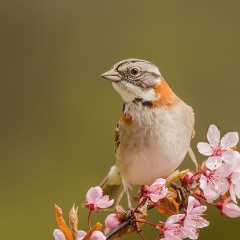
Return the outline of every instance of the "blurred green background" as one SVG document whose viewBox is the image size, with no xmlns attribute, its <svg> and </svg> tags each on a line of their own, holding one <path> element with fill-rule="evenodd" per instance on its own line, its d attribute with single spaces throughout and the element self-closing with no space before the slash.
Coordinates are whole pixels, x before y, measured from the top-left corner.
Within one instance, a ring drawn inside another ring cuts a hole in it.
<svg viewBox="0 0 240 240">
<path fill-rule="evenodd" d="M 197 142 L 206 140 L 207 127 L 213 123 L 217 124 L 223 133 L 231 130 L 240 131 L 239 93 L 240 81 L 239 61 L 240 57 L 240 2 L 236 0 L 228 1 L 204 1 L 180 0 L 164 1 L 124 0 L 120 1 L 92 0 L 27 0 L 0 0 L 0 48 L 1 68 L 0 107 L 1 111 L 0 124 L 1 128 L 0 211 L 1 239 L 33 239 L 38 240 L 53 239 L 52 232 L 56 226 L 53 206 L 55 202 L 61 206 L 66 217 L 73 203 L 81 204 L 89 187 L 98 185 L 114 161 L 113 144 L 115 127 L 121 108 L 121 99 L 113 90 L 110 84 L 99 76 L 116 62 L 125 58 L 134 57 L 145 59 L 154 63 L 159 67 L 162 74 L 177 94 L 195 109 L 196 117 L 196 135 L 192 143 L 195 151 Z M 209 210 L 208 217 L 211 226 L 202 231 L 199 239 L 221 239 L 232 238 L 238 233 L 240 220 L 221 217 L 217 210 Z M 87 229 L 87 211 L 79 209 L 80 229 Z M 154 239 L 156 232 L 146 226 L 143 233 L 150 239 Z M 106 212 L 93 215 L 93 220 L 103 220 Z M 192 167 L 188 158 L 180 168 Z M 140 239 L 135 235 L 131 235 L 128 239 Z M 160 215 L 156 214 L 152 220 L 157 221 Z M 198 154 L 199 159 L 204 159 Z"/>
</svg>

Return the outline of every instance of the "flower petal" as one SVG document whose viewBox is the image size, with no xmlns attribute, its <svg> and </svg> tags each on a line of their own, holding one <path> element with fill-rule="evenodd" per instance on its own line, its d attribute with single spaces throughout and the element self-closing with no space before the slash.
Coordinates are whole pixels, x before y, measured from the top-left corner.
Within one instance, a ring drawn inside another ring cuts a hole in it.
<svg viewBox="0 0 240 240">
<path fill-rule="evenodd" d="M 235 186 L 236 185 L 232 184 L 230 186 L 230 196 L 233 201 L 233 202 L 237 203 L 237 201 L 235 191 Z"/>
<path fill-rule="evenodd" d="M 229 162 L 236 161 L 240 158 L 240 156 L 239 152 L 235 151 L 231 150 L 233 149 L 228 149 L 230 150 L 225 151 L 222 156 L 223 156 L 225 162 Z"/>
<path fill-rule="evenodd" d="M 173 215 L 169 217 L 168 218 L 166 222 L 166 224 L 172 224 L 177 222 L 185 217 L 185 214 L 177 214 Z"/>
<path fill-rule="evenodd" d="M 166 230 L 168 231 L 164 231 L 165 240 L 182 240 L 182 238 L 174 234 L 173 230 Z"/>
<path fill-rule="evenodd" d="M 77 240 L 81 240 L 85 237 L 87 233 L 84 231 L 78 230 L 77 232 L 78 236 L 77 234 Z"/>
<path fill-rule="evenodd" d="M 160 185 L 165 185 L 166 184 L 166 180 L 162 178 L 157 178 L 159 179 L 156 179 L 150 187 L 158 185 L 162 186 Z"/>
<path fill-rule="evenodd" d="M 214 170 L 220 167 L 222 163 L 222 158 L 217 156 L 214 156 L 210 157 L 207 159 L 206 164 L 207 168 L 211 169 L 209 170 Z"/>
<path fill-rule="evenodd" d="M 203 191 L 207 186 L 207 180 L 206 175 L 205 177 L 202 173 L 201 176 L 199 180 L 200 184 L 200 187 Z"/>
<path fill-rule="evenodd" d="M 209 142 L 212 147 L 216 147 L 219 146 L 220 140 L 220 132 L 216 126 L 214 125 L 210 125 L 208 130 L 207 137 L 207 138 Z"/>
<path fill-rule="evenodd" d="M 86 195 L 86 199 L 88 203 L 95 203 L 93 204 L 97 203 L 102 196 L 102 189 L 98 186 L 96 187 L 91 187 L 88 191 Z"/>
<path fill-rule="evenodd" d="M 203 142 L 199 142 L 197 145 L 198 151 L 205 156 L 211 156 L 213 153 L 213 151 L 210 145 L 210 144 Z"/>
<path fill-rule="evenodd" d="M 189 196 L 188 201 L 187 210 L 187 214 L 190 214 L 193 209 L 195 201 L 195 198 L 191 196 Z"/>
<path fill-rule="evenodd" d="M 228 180 L 227 179 L 227 178 L 216 175 L 213 178 L 212 183 L 220 195 L 224 195 L 229 189 L 230 185 Z"/>
<path fill-rule="evenodd" d="M 199 215 L 206 211 L 207 210 L 207 206 L 201 206 L 203 205 L 196 207 L 192 210 L 191 214 L 195 214 Z"/>
<path fill-rule="evenodd" d="M 156 203 L 161 199 L 162 199 L 161 195 L 153 193 L 151 193 L 150 196 L 150 200 L 155 203 Z"/>
<path fill-rule="evenodd" d="M 222 164 L 215 172 L 216 175 L 223 177 L 227 177 L 234 171 L 235 165 L 234 163 L 230 163 L 226 162 Z"/>
<path fill-rule="evenodd" d="M 65 236 L 61 230 L 60 229 L 56 229 L 53 231 L 53 235 L 55 239 L 56 240 L 66 240 Z"/>
<path fill-rule="evenodd" d="M 222 147 L 225 149 L 228 149 L 232 147 L 236 146 L 239 140 L 239 137 L 237 132 L 230 132 L 226 134 L 222 137 L 220 145 Z"/>
<path fill-rule="evenodd" d="M 105 240 L 106 238 L 102 232 L 100 231 L 94 231 L 91 236 L 89 240 Z"/>
<path fill-rule="evenodd" d="M 120 225 L 121 222 L 119 220 L 117 214 L 109 214 L 105 220 L 105 224 L 107 228 L 112 229 L 116 228 L 119 224 Z"/>
<path fill-rule="evenodd" d="M 99 208 L 107 208 L 112 205 L 113 205 L 114 201 L 114 199 L 113 199 L 109 201 L 109 197 L 106 195 L 104 196 L 96 203 Z"/>
<path fill-rule="evenodd" d="M 205 198 L 206 198 L 207 202 L 211 203 L 212 202 L 218 198 L 220 194 L 219 193 L 215 188 L 213 184 L 210 182 L 209 182 L 206 188 L 203 190 Z"/>
<path fill-rule="evenodd" d="M 229 217 L 233 218 L 240 217 L 240 207 L 237 205 L 233 203 L 225 203 L 224 201 L 222 208 L 222 212 Z"/>
</svg>

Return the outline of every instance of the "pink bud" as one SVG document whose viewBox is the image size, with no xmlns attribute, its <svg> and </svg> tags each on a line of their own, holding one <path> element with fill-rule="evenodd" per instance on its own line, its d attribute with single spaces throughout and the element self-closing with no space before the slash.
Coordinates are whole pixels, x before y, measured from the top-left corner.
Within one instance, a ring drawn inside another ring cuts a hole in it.
<svg viewBox="0 0 240 240">
<path fill-rule="evenodd" d="M 233 218 L 240 217 L 240 207 L 232 202 L 229 202 L 229 199 L 225 200 L 222 204 L 222 213 L 223 213 L 229 217 Z"/>
<path fill-rule="evenodd" d="M 94 231 L 91 236 L 89 240 L 106 240 L 106 238 L 102 232 L 100 231 Z"/>
<path fill-rule="evenodd" d="M 119 224 L 120 226 L 120 222 L 117 216 L 117 214 L 112 214 L 108 215 L 105 221 L 105 224 L 107 228 L 112 229 L 116 228 Z"/>
</svg>

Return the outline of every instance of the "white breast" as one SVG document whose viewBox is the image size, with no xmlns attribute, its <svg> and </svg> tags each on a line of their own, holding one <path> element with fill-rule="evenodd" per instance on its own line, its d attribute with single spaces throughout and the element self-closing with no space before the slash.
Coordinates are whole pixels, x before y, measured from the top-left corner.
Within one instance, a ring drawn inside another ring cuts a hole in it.
<svg viewBox="0 0 240 240">
<path fill-rule="evenodd" d="M 143 107 L 141 103 L 128 105 L 125 109 L 125 113 L 130 115 L 132 118 L 132 124 L 127 124 L 121 121 L 119 124 L 119 136 L 120 144 L 116 153 L 117 161 L 125 187 L 130 187 L 136 184 L 142 185 L 153 182 L 157 178 L 166 176 L 175 170 L 183 160 L 189 147 L 194 124 L 194 118 L 192 108 L 181 101 L 176 107 L 164 107 L 151 109 L 147 107 Z"/>
</svg>

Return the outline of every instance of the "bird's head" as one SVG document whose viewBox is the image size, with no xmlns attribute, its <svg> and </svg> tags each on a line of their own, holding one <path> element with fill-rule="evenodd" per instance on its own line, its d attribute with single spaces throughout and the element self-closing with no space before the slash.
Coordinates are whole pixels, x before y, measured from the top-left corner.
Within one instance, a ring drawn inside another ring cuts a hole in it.
<svg viewBox="0 0 240 240">
<path fill-rule="evenodd" d="M 144 101 L 157 101 L 161 96 L 161 90 L 158 88 L 165 82 L 160 73 L 158 68 L 152 63 L 144 60 L 131 58 L 129 59 L 123 60 L 117 63 L 108 71 L 102 74 L 101 77 L 111 81 L 114 88 L 121 96 L 124 102 L 130 102 L 136 99 L 141 99 Z M 168 91 L 169 93 L 173 91 Z"/>
</svg>

